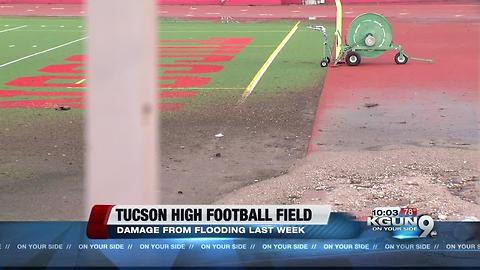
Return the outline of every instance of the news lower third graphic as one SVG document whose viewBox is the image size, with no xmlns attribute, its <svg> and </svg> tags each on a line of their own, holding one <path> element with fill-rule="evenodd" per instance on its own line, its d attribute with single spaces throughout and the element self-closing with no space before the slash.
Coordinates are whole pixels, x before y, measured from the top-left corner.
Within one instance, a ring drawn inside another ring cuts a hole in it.
<svg viewBox="0 0 480 270">
<path fill-rule="evenodd" d="M 180 206 L 176 205 L 162 206 L 121 206 L 98 205 L 93 207 L 86 234 L 91 238 L 97 239 L 108 238 L 161 238 L 184 237 L 245 237 L 249 238 L 282 236 L 290 238 L 310 236 L 311 232 L 307 233 L 305 229 L 315 225 L 327 225 L 331 209 L 327 206 L 264 206 L 260 207 L 252 206 L 214 206 L 204 205 Z"/>
<path fill-rule="evenodd" d="M 373 209 L 370 216 L 356 217 L 349 214 L 331 212 L 330 206 L 314 205 L 269 205 L 265 206 L 223 205 L 98 205 L 93 208 L 88 222 L 0 222 L 0 267 L 83 267 L 87 266 L 108 267 L 118 267 L 227 266 L 404 266 L 419 265 L 456 266 L 471 267 L 480 265 L 480 222 L 438 222 L 428 215 L 422 213 L 422 209 L 395 207 L 380 207 Z"/>
</svg>

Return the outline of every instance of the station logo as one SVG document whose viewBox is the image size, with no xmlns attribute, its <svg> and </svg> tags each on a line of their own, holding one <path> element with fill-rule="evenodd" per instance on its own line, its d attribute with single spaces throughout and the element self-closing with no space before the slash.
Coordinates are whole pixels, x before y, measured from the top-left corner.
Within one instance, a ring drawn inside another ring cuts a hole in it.
<svg viewBox="0 0 480 270">
<path fill-rule="evenodd" d="M 423 215 L 417 216 L 417 208 L 380 207 L 374 209 L 371 216 L 367 217 L 367 225 L 372 227 L 372 231 L 383 231 L 392 232 L 394 238 L 401 239 L 407 239 L 420 238 L 433 237 L 437 234 L 434 230 L 434 221 L 432 217 L 428 215 Z"/>
</svg>

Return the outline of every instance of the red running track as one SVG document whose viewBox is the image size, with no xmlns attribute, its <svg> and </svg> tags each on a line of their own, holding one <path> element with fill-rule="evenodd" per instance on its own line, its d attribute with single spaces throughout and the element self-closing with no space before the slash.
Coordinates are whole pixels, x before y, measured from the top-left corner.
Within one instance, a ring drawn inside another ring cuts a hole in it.
<svg viewBox="0 0 480 270">
<path fill-rule="evenodd" d="M 335 15 L 335 6 L 331 5 L 307 6 L 289 5 L 291 6 L 273 6 L 269 7 L 261 6 L 161 6 L 158 11 L 159 16 L 164 17 L 187 18 L 185 19 L 200 18 L 210 19 L 225 16 L 229 16 L 240 19 L 273 19 L 286 18 L 294 19 L 314 17 L 322 19 L 334 19 Z M 366 12 L 375 12 L 380 13 L 390 18 L 407 19 L 465 20 L 480 20 L 480 5 L 475 3 L 471 3 L 467 1 L 466 3 L 449 4 L 434 4 L 430 3 L 420 4 L 388 4 L 384 5 L 368 4 L 344 5 L 345 17 L 350 18 Z M 84 6 L 80 5 L 62 5 L 56 4 L 44 5 L 40 4 L 36 5 L 26 4 L 0 4 L 0 16 L 82 16 L 86 15 Z"/>
<path fill-rule="evenodd" d="M 479 144 L 480 85 L 479 81 L 480 67 L 480 22 L 425 22 L 421 23 L 393 22 L 394 40 L 403 46 L 410 56 L 433 59 L 433 63 L 411 61 L 405 65 L 396 65 L 393 60 L 393 53 L 388 53 L 377 59 L 363 59 L 363 63 L 356 67 L 343 66 L 329 67 L 317 110 L 309 151 L 336 149 L 375 149 L 386 146 L 403 145 L 420 145 L 425 146 L 438 145 L 450 147 Z M 366 103 L 379 106 L 367 108 Z"/>
</svg>

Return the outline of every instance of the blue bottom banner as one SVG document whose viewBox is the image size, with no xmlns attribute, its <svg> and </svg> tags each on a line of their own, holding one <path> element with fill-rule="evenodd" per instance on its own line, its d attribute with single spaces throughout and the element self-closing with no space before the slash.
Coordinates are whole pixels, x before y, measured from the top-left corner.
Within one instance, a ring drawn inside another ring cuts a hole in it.
<svg viewBox="0 0 480 270">
<path fill-rule="evenodd" d="M 87 222 L 0 222 L 0 267 L 197 267 L 214 267 L 245 266 L 268 267 L 299 267 L 326 266 L 349 267 L 353 266 L 366 267 L 405 267 L 418 266 L 441 267 L 467 267 L 474 268 L 480 266 L 480 222 L 435 222 L 433 229 L 429 228 L 429 236 L 423 237 L 409 226 L 392 229 L 379 228 L 365 222 L 356 221 L 344 214 L 332 214 L 328 225 L 290 226 L 255 225 L 235 226 L 178 226 L 110 226 L 109 231 L 109 239 L 89 239 L 86 234 Z M 153 229 L 145 231 L 149 227 L 158 227 L 156 234 Z M 126 228 L 136 230 L 125 232 Z"/>
</svg>

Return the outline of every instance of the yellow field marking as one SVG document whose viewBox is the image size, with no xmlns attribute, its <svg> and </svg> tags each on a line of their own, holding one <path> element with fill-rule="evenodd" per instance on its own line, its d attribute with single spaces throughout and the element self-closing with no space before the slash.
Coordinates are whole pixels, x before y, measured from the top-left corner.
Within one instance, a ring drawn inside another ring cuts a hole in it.
<svg viewBox="0 0 480 270">
<path fill-rule="evenodd" d="M 243 93 L 241 99 L 239 100 L 239 104 L 243 103 L 253 91 L 256 86 L 263 76 L 264 74 L 280 52 L 284 47 L 297 30 L 300 23 L 300 21 L 298 21 L 289 32 L 282 41 L 272 53 L 265 62 L 255 75 Z"/>
<path fill-rule="evenodd" d="M 336 59 L 338 59 L 343 44 L 342 43 L 342 37 L 343 39 L 342 33 L 343 13 L 342 4 L 340 0 L 335 0 L 336 10 L 336 55 Z"/>
</svg>

